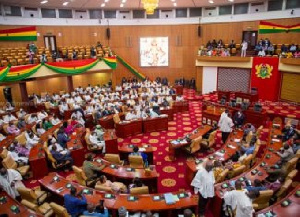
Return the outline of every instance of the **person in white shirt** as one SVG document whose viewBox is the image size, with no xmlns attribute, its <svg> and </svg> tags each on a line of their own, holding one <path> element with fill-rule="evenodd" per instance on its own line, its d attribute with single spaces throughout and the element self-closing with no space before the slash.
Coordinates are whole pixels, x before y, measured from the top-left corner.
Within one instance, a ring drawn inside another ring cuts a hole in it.
<svg viewBox="0 0 300 217">
<path fill-rule="evenodd" d="M 63 115 L 65 111 L 66 111 L 70 108 L 68 108 L 68 104 L 65 102 L 63 102 L 59 107 L 60 114 L 62 114 Z"/>
<path fill-rule="evenodd" d="M 46 113 L 44 110 L 41 110 L 41 111 L 37 113 L 37 116 L 39 120 L 43 120 L 44 118 L 48 117 L 47 111 Z"/>
<path fill-rule="evenodd" d="M 102 148 L 102 153 L 105 153 L 105 144 L 104 140 L 99 140 L 97 136 L 97 133 L 96 132 L 92 132 L 89 137 L 89 139 L 92 144 L 92 146 L 96 146 L 96 148 Z"/>
<path fill-rule="evenodd" d="M 17 190 L 20 187 L 25 187 L 23 183 L 22 182 L 22 178 L 21 174 L 17 171 L 13 169 L 7 169 L 3 167 L 3 168 L 0 169 L 0 184 L 1 188 L 5 191 L 14 199 L 19 196 L 19 194 Z"/>
<path fill-rule="evenodd" d="M 260 57 L 262 57 L 266 56 L 265 50 L 263 49 L 261 49 L 258 53 L 259 58 Z"/>
<path fill-rule="evenodd" d="M 50 153 L 54 144 L 55 145 L 57 149 L 56 150 L 62 154 L 64 155 L 69 154 L 70 154 L 70 153 L 68 149 L 64 149 L 58 142 L 57 144 L 57 140 L 53 137 L 51 136 L 53 135 L 49 135 L 48 140 L 48 149 Z"/>
<path fill-rule="evenodd" d="M 25 118 L 26 113 L 27 114 L 21 107 L 18 113 L 18 118 Z"/>
<path fill-rule="evenodd" d="M 19 162 L 26 164 L 28 164 L 28 157 L 23 157 L 19 156 L 19 155 L 15 148 L 16 148 L 13 144 L 9 146 L 8 151 L 8 155 L 10 155 L 14 161 Z"/>
<path fill-rule="evenodd" d="M 135 111 L 136 110 L 132 110 L 126 114 L 125 119 L 127 121 L 133 120 L 137 118 Z"/>
<path fill-rule="evenodd" d="M 193 180 L 192 181 L 191 186 L 195 188 L 194 189 L 195 194 L 199 193 L 199 215 L 200 217 L 204 217 L 205 210 L 207 202 L 208 202 L 209 198 L 213 198 L 215 194 L 214 189 L 215 179 L 213 171 L 213 163 L 209 161 L 206 163 L 204 168 L 202 167 L 198 170 Z"/>
<path fill-rule="evenodd" d="M 86 107 L 85 114 L 92 114 L 94 111 L 94 109 L 92 105 L 87 105 Z"/>
<path fill-rule="evenodd" d="M 6 137 L 2 134 L 0 132 L 0 142 L 4 140 Z"/>
<path fill-rule="evenodd" d="M 184 99 L 182 95 L 178 95 L 177 94 L 176 99 L 177 102 L 184 101 Z"/>
<path fill-rule="evenodd" d="M 39 120 L 37 114 L 33 113 L 34 114 L 31 114 L 27 120 L 27 123 L 30 124 L 31 124 L 38 121 Z"/>
<path fill-rule="evenodd" d="M 241 45 L 242 45 L 241 53 L 241 57 L 246 57 L 246 52 L 248 47 L 248 43 L 244 40 Z"/>
<path fill-rule="evenodd" d="M 71 116 L 71 120 L 74 116 L 75 118 L 78 122 L 79 123 L 84 126 L 85 125 L 85 121 L 84 120 L 81 112 L 79 111 L 75 111 L 77 112 L 73 112 Z"/>
<path fill-rule="evenodd" d="M 42 122 L 40 122 L 36 124 L 36 132 L 38 136 L 40 136 L 46 132 L 44 128 L 42 128 L 41 123 Z"/>
<path fill-rule="evenodd" d="M 26 141 L 26 148 L 30 150 L 30 149 L 38 143 L 39 139 L 36 135 L 31 132 L 29 135 L 27 140 Z"/>
<path fill-rule="evenodd" d="M 4 116 L 3 121 L 4 123 L 8 123 L 12 121 L 16 121 L 18 119 L 16 117 L 9 112 L 8 111 L 7 115 Z"/>
<path fill-rule="evenodd" d="M 150 109 L 149 112 L 151 118 L 154 118 L 159 117 L 159 113 L 158 115 L 155 111 L 152 110 L 154 109 Z"/>
<path fill-rule="evenodd" d="M 225 145 L 225 143 L 229 135 L 232 131 L 232 126 L 233 128 L 234 124 L 231 118 L 231 116 L 228 112 L 227 116 L 225 116 L 222 118 L 220 118 L 218 125 L 220 129 L 220 130 L 222 133 L 222 140 Z"/>
<path fill-rule="evenodd" d="M 53 113 L 51 120 L 52 125 L 56 125 L 60 123 L 61 123 L 60 119 L 54 114 Z"/>
<path fill-rule="evenodd" d="M 231 210 L 236 210 L 236 216 L 239 217 L 252 217 L 254 212 L 252 201 L 254 198 L 258 196 L 256 191 L 252 191 L 248 193 L 247 190 L 243 190 L 242 187 L 242 182 L 236 179 L 235 184 L 235 190 L 233 190 L 225 192 L 224 197 L 224 204 L 225 212 L 227 211 L 225 207 L 229 206 L 233 209 Z"/>
</svg>

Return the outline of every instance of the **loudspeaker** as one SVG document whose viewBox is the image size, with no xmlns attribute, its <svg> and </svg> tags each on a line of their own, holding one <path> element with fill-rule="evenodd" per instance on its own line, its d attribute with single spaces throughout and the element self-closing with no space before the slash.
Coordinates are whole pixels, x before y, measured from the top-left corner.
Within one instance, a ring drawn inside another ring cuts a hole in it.
<svg viewBox="0 0 300 217">
<path fill-rule="evenodd" d="M 107 28 L 106 30 L 106 34 L 108 41 L 110 38 L 110 28 Z"/>
<path fill-rule="evenodd" d="M 201 26 L 199 24 L 198 29 L 198 37 L 201 37 Z"/>
<path fill-rule="evenodd" d="M 12 103 L 12 99 L 11 88 L 9 87 L 5 88 L 4 87 L 3 92 L 4 96 L 7 101 L 8 102 Z"/>
</svg>

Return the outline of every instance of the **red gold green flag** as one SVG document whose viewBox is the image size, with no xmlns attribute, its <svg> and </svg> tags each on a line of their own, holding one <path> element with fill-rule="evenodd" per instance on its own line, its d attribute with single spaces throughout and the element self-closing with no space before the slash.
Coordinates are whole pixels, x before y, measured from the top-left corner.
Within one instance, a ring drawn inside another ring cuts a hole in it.
<svg viewBox="0 0 300 217">
<path fill-rule="evenodd" d="M 30 27 L 25 27 L 13 29 L 10 29 L 0 30 L 0 41 L 36 41 L 37 39 L 37 33 L 35 25 Z"/>
<path fill-rule="evenodd" d="M 60 73 L 72 75 L 70 74 L 79 74 L 87 71 L 95 66 L 99 61 L 98 59 L 85 59 L 83 60 L 79 60 L 63 62 L 59 62 L 45 63 L 44 65 L 55 72 Z"/>
<path fill-rule="evenodd" d="M 270 23 L 271 22 L 260 21 L 259 28 L 259 34 L 277 33 L 287 32 L 285 33 L 292 32 L 300 32 L 300 23 L 295 25 L 290 25 L 288 26 L 276 24 Z"/>
</svg>

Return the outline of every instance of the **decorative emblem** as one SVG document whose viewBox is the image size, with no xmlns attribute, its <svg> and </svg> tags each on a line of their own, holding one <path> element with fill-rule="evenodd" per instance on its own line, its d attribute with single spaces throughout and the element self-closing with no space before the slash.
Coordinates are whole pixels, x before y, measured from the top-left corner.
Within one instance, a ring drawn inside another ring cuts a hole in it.
<svg viewBox="0 0 300 217">
<path fill-rule="evenodd" d="M 268 64 L 259 64 L 261 65 L 257 65 L 255 66 L 256 72 L 257 77 L 264 79 L 269 78 L 272 76 L 272 73 L 271 73 L 273 69 L 273 66 L 271 66 Z"/>
</svg>

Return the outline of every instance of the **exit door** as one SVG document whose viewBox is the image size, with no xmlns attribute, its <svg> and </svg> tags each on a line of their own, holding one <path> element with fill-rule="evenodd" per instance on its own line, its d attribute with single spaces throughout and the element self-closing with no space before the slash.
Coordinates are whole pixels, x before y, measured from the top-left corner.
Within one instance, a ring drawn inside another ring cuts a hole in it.
<svg viewBox="0 0 300 217">
<path fill-rule="evenodd" d="M 254 50 L 255 46 L 257 42 L 258 35 L 258 31 L 243 31 L 243 40 L 244 40 L 248 42 L 248 49 L 250 50 Z"/>
<path fill-rule="evenodd" d="M 44 41 L 45 47 L 51 51 L 55 51 L 54 50 L 56 51 L 56 36 L 44 36 Z"/>
</svg>

